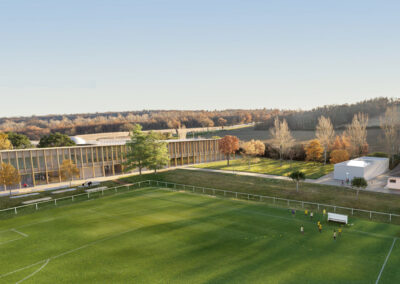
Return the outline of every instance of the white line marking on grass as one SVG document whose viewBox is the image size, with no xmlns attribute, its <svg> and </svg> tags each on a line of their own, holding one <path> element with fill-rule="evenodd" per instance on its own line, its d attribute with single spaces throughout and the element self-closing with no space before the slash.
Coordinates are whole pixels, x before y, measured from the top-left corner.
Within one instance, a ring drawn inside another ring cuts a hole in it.
<svg viewBox="0 0 400 284">
<path fill-rule="evenodd" d="M 0 232 L 1 233 L 13 230 L 14 229 L 18 229 L 27 227 L 43 223 L 52 221 L 57 219 L 59 218 L 50 218 L 52 219 L 48 219 L 41 221 L 30 223 L 23 225 L 13 228 L 9 229 L 5 229 L 1 231 Z"/>
<path fill-rule="evenodd" d="M 35 274 L 39 272 L 49 263 L 50 259 L 47 259 L 45 263 L 37 270 L 32 273 L 21 280 L 15 283 L 18 284 L 30 278 L 35 275 Z"/>
<path fill-rule="evenodd" d="M 20 237 L 15 239 L 14 239 L 2 242 L 0 244 L 1 245 L 16 241 L 24 238 Z"/>
<path fill-rule="evenodd" d="M 24 237 L 28 237 L 28 235 L 19 231 L 15 229 L 11 229 L 10 231 L 12 231 L 23 236 Z"/>
<path fill-rule="evenodd" d="M 238 210 L 245 212 L 257 214 L 289 221 L 294 221 L 300 223 L 307 223 L 316 224 L 316 222 L 309 220 L 299 219 L 295 217 L 288 217 L 280 216 L 272 214 L 265 213 L 254 210 L 247 210 L 243 207 L 239 207 Z M 368 235 L 373 237 L 380 238 L 393 239 L 393 236 L 386 235 L 373 233 L 357 230 L 351 228 L 348 232 L 355 234 L 359 233 L 360 234 Z M 230 200 L 240 203 L 245 203 L 250 202 L 251 204 L 255 204 L 261 206 L 265 206 L 256 201 L 251 201 L 240 199 L 233 199 L 229 199 Z M 179 192 L 190 195 L 209 197 L 207 196 L 209 195 L 196 193 L 186 191 L 179 191 Z M 273 207 L 267 205 L 267 207 L 273 209 L 288 210 L 290 209 L 279 207 Z M 168 188 L 159 188 L 160 190 L 164 190 L 170 192 L 176 192 L 178 191 Z M 214 196 L 221 200 L 226 200 L 226 198 L 220 198 L 220 196 Z M 163 200 L 173 202 L 169 200 L 165 199 Z M 218 206 L 221 207 L 228 207 L 226 206 Z M 149 199 L 153 197 L 148 196 Z"/>
<path fill-rule="evenodd" d="M 64 252 L 58 255 L 53 256 L 47 259 L 42 260 L 35 263 L 15 270 L 4 274 L 0 275 L 0 279 L 8 276 L 21 271 L 32 267 L 39 264 L 50 261 L 51 260 L 59 258 L 66 255 L 83 249 L 111 239 L 116 238 L 123 235 L 134 231 L 138 229 L 138 227 L 136 227 L 130 229 L 111 236 L 100 239 L 86 244 L 80 247 L 67 251 Z M 137 222 L 134 222 L 141 225 L 144 225 Z"/>
<path fill-rule="evenodd" d="M 376 284 L 378 284 L 380 280 L 382 274 L 386 264 L 390 256 L 394 246 L 397 239 L 398 238 L 394 238 L 393 241 L 393 242 L 390 249 L 384 262 L 377 279 L 375 283 Z"/>
</svg>

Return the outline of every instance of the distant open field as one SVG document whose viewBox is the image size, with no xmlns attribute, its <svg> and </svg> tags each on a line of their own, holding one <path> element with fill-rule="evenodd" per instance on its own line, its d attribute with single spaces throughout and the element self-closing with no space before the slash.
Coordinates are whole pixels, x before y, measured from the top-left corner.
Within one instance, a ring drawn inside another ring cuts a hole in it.
<svg viewBox="0 0 400 284">
<path fill-rule="evenodd" d="M 249 127 L 245 128 L 231 130 L 228 130 L 212 132 L 203 134 L 202 137 L 209 138 L 213 136 L 219 136 L 232 135 L 237 136 L 240 140 L 247 141 L 252 139 L 256 139 L 261 140 L 265 142 L 269 142 L 271 138 L 270 132 L 267 130 L 255 130 L 254 127 Z M 381 137 L 383 137 L 383 131 L 379 128 L 369 128 L 367 134 L 368 134 L 367 141 L 370 147 L 370 152 L 383 151 L 386 149 L 383 145 Z M 293 136 L 297 142 L 306 142 L 310 140 L 315 138 L 315 131 L 292 131 Z M 336 133 L 338 134 L 342 134 L 343 130 L 337 130 Z"/>
<path fill-rule="evenodd" d="M 291 172 L 298 171 L 302 171 L 306 176 L 306 178 L 313 179 L 317 179 L 333 171 L 334 165 L 330 164 L 324 165 L 321 163 L 312 162 L 296 161 L 283 161 L 282 167 L 280 165 L 280 161 L 271 159 L 263 158 L 259 158 L 257 162 L 250 163 L 250 165 L 241 159 L 234 160 L 230 161 L 230 165 L 228 166 L 226 161 L 219 161 L 210 163 L 195 165 L 192 167 L 201 168 L 222 170 L 250 172 L 256 173 L 276 175 L 283 176 L 289 176 Z"/>
<path fill-rule="evenodd" d="M 325 217 L 316 213 L 313 221 L 300 210 L 293 217 L 288 209 L 270 207 L 261 203 L 204 196 L 183 192 L 170 191 L 153 187 L 138 189 L 93 200 L 49 208 L 0 221 L 0 283 L 253 283 L 376 283 L 396 283 L 400 277 L 400 243 L 395 241 L 400 232 L 400 226 L 375 223 L 355 218 L 349 219 L 352 225 L 343 227 L 343 234 L 334 241 L 332 235 L 339 225 L 327 223 Z M 317 220 L 321 220 L 323 227 L 322 233 L 318 232 L 316 225 Z M 304 226 L 304 236 L 300 232 L 300 226 Z"/>
</svg>

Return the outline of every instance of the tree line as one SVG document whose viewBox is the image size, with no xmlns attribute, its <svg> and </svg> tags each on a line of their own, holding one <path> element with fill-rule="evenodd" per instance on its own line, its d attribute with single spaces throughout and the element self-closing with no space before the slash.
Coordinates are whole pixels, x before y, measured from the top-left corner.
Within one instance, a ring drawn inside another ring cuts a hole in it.
<svg viewBox="0 0 400 284">
<path fill-rule="evenodd" d="M 317 119 L 317 123 L 314 129 L 316 138 L 305 144 L 297 143 L 292 135 L 290 127 L 286 119 L 276 116 L 273 121 L 273 125 L 268 130 L 272 136 L 271 143 L 264 144 L 263 142 L 254 140 L 244 143 L 240 143 L 237 137 L 229 136 L 224 137 L 221 141 L 220 148 L 227 153 L 228 162 L 232 147 L 237 151 L 243 155 L 245 161 L 249 163 L 258 156 L 261 156 L 280 160 L 280 165 L 285 160 L 303 160 L 336 164 L 347 160 L 369 154 L 369 146 L 367 142 L 367 136 L 369 116 L 364 113 L 360 112 L 353 115 L 351 122 L 344 125 L 345 131 L 340 135 L 336 135 L 333 123 L 329 117 L 322 115 Z M 375 153 L 374 156 L 389 157 L 393 168 L 400 159 L 399 155 L 400 147 L 400 115 L 398 106 L 395 104 L 389 106 L 384 110 L 384 114 L 379 119 L 379 124 L 384 134 L 384 141 L 386 144 L 387 153 Z M 231 145 L 230 148 L 226 144 Z"/>
<path fill-rule="evenodd" d="M 57 132 L 71 136 L 83 134 L 109 132 L 130 131 L 135 124 L 141 124 L 144 130 L 191 128 L 201 127 L 224 126 L 255 122 L 267 121 L 272 115 L 276 115 L 280 111 L 265 109 L 257 109 L 255 110 L 190 111 L 166 110 L 149 110 L 126 112 L 94 113 L 90 114 L 36 116 L 28 117 L 0 118 L 0 132 L 13 132 L 26 135 L 30 139 L 35 140 L 39 140 L 42 136 Z"/>
<path fill-rule="evenodd" d="M 335 129 L 344 129 L 348 123 L 352 120 L 354 115 L 358 113 L 362 113 L 366 115 L 370 118 L 379 116 L 384 113 L 387 108 L 393 106 L 400 106 L 400 99 L 378 98 L 373 99 L 367 100 L 353 104 L 333 105 L 329 105 L 312 109 L 308 111 L 292 111 L 280 112 L 278 116 L 280 120 L 284 119 L 287 123 L 289 128 L 292 130 L 314 130 L 316 127 L 321 116 L 329 118 L 332 124 Z M 267 130 L 274 126 L 275 117 L 272 117 L 256 126 L 256 130 Z"/>
</svg>

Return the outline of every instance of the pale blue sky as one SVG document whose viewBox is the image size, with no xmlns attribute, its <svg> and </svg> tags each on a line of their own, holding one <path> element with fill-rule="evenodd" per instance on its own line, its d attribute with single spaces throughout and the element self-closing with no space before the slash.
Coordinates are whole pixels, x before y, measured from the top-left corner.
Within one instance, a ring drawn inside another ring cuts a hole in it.
<svg viewBox="0 0 400 284">
<path fill-rule="evenodd" d="M 307 109 L 324 104 L 353 102 L 379 96 L 400 97 L 400 1 L 305 0 L 250 1 L 191 0 L 175 1 L 117 1 L 54 0 L 44 1 L 0 0 L 0 76 L 1 116 L 151 109 L 297 108 Z"/>
</svg>

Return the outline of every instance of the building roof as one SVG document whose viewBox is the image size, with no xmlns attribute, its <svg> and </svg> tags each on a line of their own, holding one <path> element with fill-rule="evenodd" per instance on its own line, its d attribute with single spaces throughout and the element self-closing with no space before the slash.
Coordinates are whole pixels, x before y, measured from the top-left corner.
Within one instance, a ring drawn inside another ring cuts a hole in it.
<svg viewBox="0 0 400 284">
<path fill-rule="evenodd" d="M 339 163 L 335 165 L 340 165 L 352 167 L 356 167 L 363 168 L 367 167 L 372 164 L 378 161 L 381 161 L 388 160 L 388 158 L 373 157 L 369 157 L 363 156 L 365 157 L 361 157 L 347 161 L 340 163 Z"/>
</svg>

